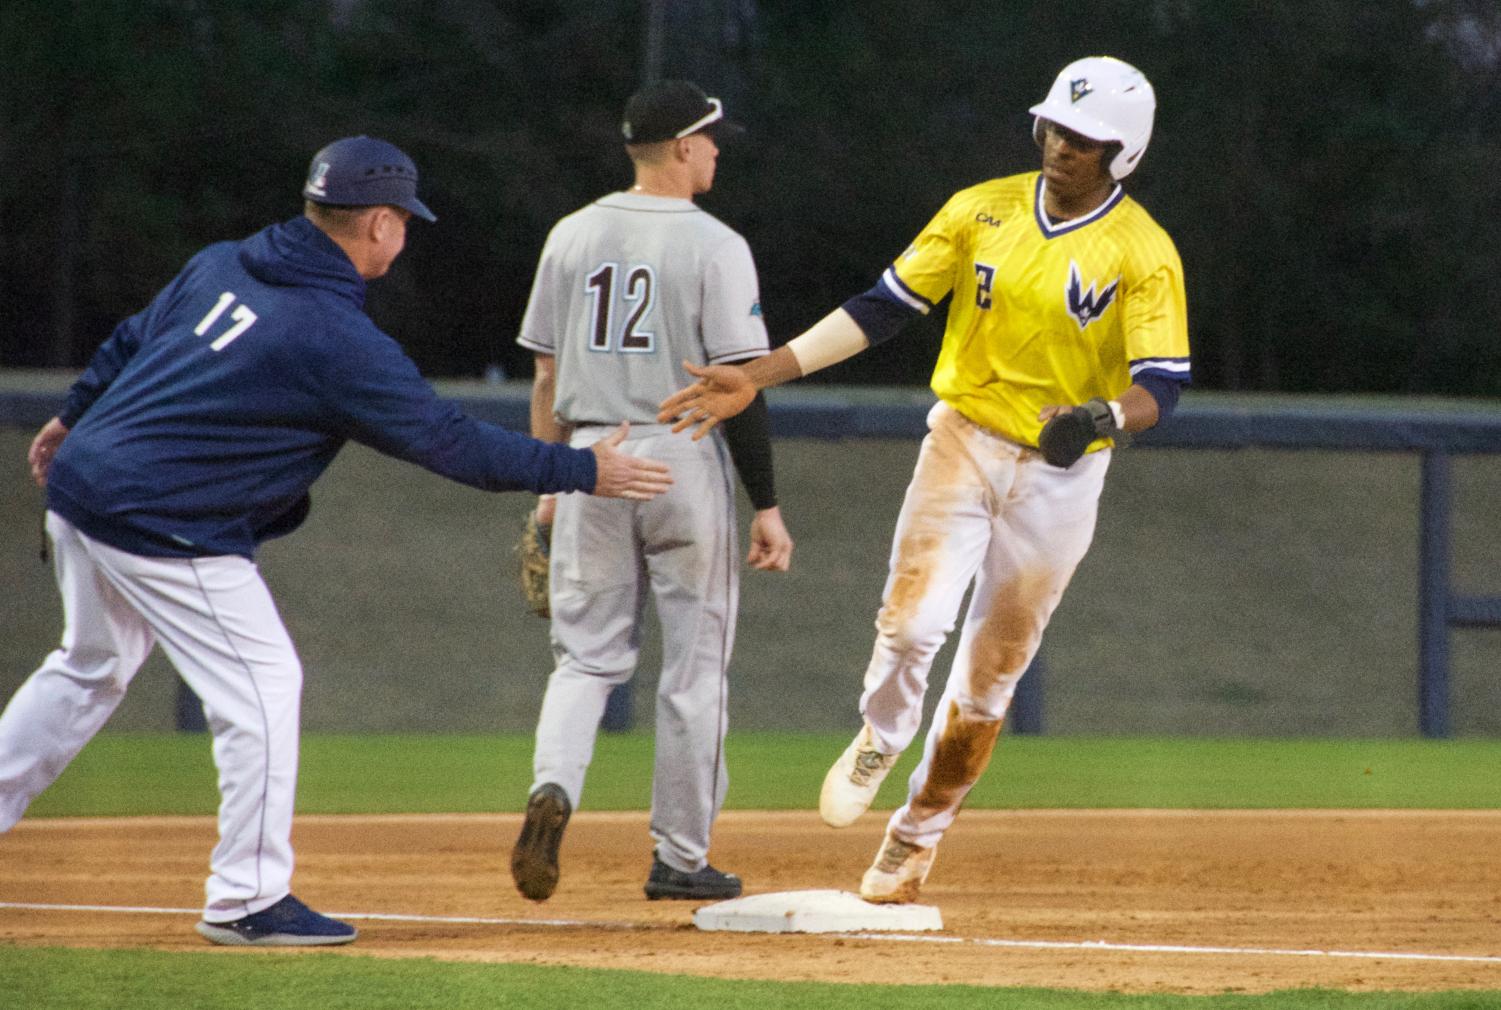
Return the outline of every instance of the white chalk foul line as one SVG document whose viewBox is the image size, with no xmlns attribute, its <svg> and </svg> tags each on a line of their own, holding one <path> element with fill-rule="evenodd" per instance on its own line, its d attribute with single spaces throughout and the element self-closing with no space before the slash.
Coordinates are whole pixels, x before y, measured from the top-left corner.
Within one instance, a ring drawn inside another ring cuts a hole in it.
<svg viewBox="0 0 1501 1010">
<path fill-rule="evenodd" d="M 438 924 L 466 924 L 520 926 L 541 926 L 564 928 L 641 929 L 651 927 L 642 923 L 555 919 L 521 919 L 461 916 L 441 916 L 387 913 L 355 913 L 334 911 L 322 913 L 334 918 L 373 921 L 384 921 Z M 0 901 L 0 909 L 79 912 L 95 912 L 141 914 L 166 914 L 199 915 L 202 909 L 138 906 L 118 906 L 9 902 Z"/>
<path fill-rule="evenodd" d="M 963 945 L 1013 949 L 1096 951 L 1127 953 L 1163 953 L 1234 956 L 1307 957 L 1489 964 L 1501 965 L 1501 956 L 1281 948 L 1136 944 L 1102 941 L 1040 941 L 871 932 L 805 934 L 826 939 L 854 939 L 903 943 Z M 658 929 L 658 925 L 626 922 L 555 919 L 525 919 L 467 916 L 445 916 L 387 913 L 357 913 L 331 912 L 327 914 L 340 919 L 442 924 L 612 929 Z M 0 909 L 137 914 L 199 915 L 201 909 L 10 902 L 0 901 Z"/>
<path fill-rule="evenodd" d="M 866 933 L 838 934 L 844 938 L 922 943 L 959 943 L 988 947 L 1024 949 L 1094 950 L 1118 952 L 1167 953 L 1214 955 L 1342 958 L 1501 964 L 1501 956 L 1309 949 L 1133 944 L 1104 941 L 1036 941 L 982 938 L 937 937 L 918 934 Z"/>
</svg>

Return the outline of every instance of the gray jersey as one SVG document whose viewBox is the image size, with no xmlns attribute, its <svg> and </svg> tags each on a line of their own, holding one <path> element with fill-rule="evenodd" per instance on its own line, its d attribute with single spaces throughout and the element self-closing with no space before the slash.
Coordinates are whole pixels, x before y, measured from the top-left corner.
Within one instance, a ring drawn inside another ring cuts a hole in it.
<svg viewBox="0 0 1501 1010">
<path fill-rule="evenodd" d="M 764 355 L 768 349 L 754 262 L 747 243 L 739 234 L 688 200 L 620 192 L 608 195 L 557 222 L 544 246 L 518 342 L 523 347 L 557 357 L 558 375 L 554 403 L 556 416 L 566 424 L 655 422 L 658 402 L 692 382 L 681 363 L 725 363 Z"/>
<path fill-rule="evenodd" d="M 692 380 L 681 365 L 739 361 L 767 353 L 752 256 L 744 239 L 691 201 L 616 192 L 558 221 L 545 244 L 518 343 L 555 358 L 554 413 L 572 429 L 571 445 L 587 447 L 623 420 L 632 422 L 631 435 L 619 450 L 670 462 L 675 484 L 648 503 L 570 494 L 558 498 L 553 526 L 550 575 L 551 635 L 556 666 L 548 682 L 537 727 L 533 792 L 549 782 L 560 787 L 578 810 L 600 720 L 611 688 L 633 676 L 639 658 L 640 626 L 649 593 L 654 601 L 662 635 L 650 832 L 661 860 L 689 873 L 706 863 L 711 830 L 728 786 L 722 751 L 726 728 L 727 670 L 735 632 L 739 566 L 733 469 L 720 433 L 697 442 L 655 421 L 658 403 Z"/>
</svg>

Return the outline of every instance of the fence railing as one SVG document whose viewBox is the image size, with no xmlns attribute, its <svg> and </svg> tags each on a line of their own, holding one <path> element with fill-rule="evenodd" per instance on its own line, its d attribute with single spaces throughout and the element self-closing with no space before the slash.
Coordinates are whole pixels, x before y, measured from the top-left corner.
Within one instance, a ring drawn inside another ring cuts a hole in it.
<svg viewBox="0 0 1501 1010">
<path fill-rule="evenodd" d="M 1421 458 L 1421 489 L 1417 507 L 1419 519 L 1417 690 L 1420 734 L 1436 739 L 1451 735 L 1450 629 L 1501 626 L 1501 595 L 1457 595 L 1452 582 L 1452 457 L 1462 455 L 1501 454 L 1501 403 L 1383 397 L 1325 397 L 1189 393 L 1170 422 L 1135 439 L 1136 446 L 1187 449 L 1306 449 L 1415 453 Z M 925 416 L 934 399 L 926 389 L 819 386 L 804 383 L 768 392 L 773 433 L 783 437 L 828 438 L 920 438 L 925 432 Z M 0 424 L 39 426 L 56 413 L 70 378 L 51 373 L 0 372 Z M 525 383 L 437 382 L 438 391 L 476 417 L 523 431 L 529 423 L 529 386 Z M 1044 729 L 1045 680 L 1040 659 L 1021 681 L 1011 712 L 1013 732 L 1038 733 Z M 605 728 L 627 729 L 632 721 L 630 691 L 618 689 L 605 714 Z M 178 701 L 178 726 L 201 721 L 201 710 L 190 695 Z"/>
<path fill-rule="evenodd" d="M 1420 733 L 1433 739 L 1451 736 L 1450 629 L 1458 627 L 1501 627 L 1501 596 L 1457 595 L 1452 583 L 1452 456 L 1501 453 L 1501 405 L 1474 402 L 1354 397 L 1249 396 L 1188 394 L 1168 423 L 1135 439 L 1135 446 L 1187 449 L 1306 449 L 1417 453 L 1421 458 L 1421 491 L 1418 503 L 1419 529 L 1417 688 Z M 836 389 L 780 398 L 772 391 L 773 430 L 778 434 L 811 437 L 920 437 L 931 397 L 913 395 L 914 402 L 902 402 L 900 395 L 879 403 L 866 391 L 843 397 Z M 1043 731 L 1043 687 L 1040 664 L 1035 664 L 1020 684 L 1011 715 L 1015 732 Z"/>
</svg>

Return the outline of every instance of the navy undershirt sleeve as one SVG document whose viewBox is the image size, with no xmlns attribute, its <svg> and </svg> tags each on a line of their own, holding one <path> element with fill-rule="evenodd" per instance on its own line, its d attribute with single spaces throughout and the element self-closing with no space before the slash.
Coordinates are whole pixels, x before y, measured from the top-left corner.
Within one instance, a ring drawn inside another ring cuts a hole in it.
<svg viewBox="0 0 1501 1010">
<path fill-rule="evenodd" d="M 847 300 L 842 306 L 861 328 L 872 346 L 893 338 L 904 326 L 921 313 L 917 310 L 891 297 L 878 283 L 870 289 Z"/>
</svg>

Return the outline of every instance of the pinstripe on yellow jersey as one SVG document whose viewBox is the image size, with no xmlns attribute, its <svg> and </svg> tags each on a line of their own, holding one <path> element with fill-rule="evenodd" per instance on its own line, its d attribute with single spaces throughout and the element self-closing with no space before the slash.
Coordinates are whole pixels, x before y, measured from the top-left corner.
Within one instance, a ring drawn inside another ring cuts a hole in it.
<svg viewBox="0 0 1501 1010">
<path fill-rule="evenodd" d="M 1035 446 L 1041 427 L 1036 415 L 1045 405 L 1082 403 L 1093 397 L 1115 398 L 1140 374 L 1154 374 L 1184 382 L 1189 381 L 1189 350 L 1181 259 L 1167 233 L 1117 186 L 1101 208 L 1084 217 L 1052 225 L 1042 212 L 1042 176 L 1035 172 L 985 182 L 956 193 L 882 277 L 883 292 L 924 313 L 952 292 L 944 338 L 931 383 L 933 391 L 969 419 L 1018 442 Z M 1102 439 L 1091 450 L 1110 444 Z"/>
</svg>

